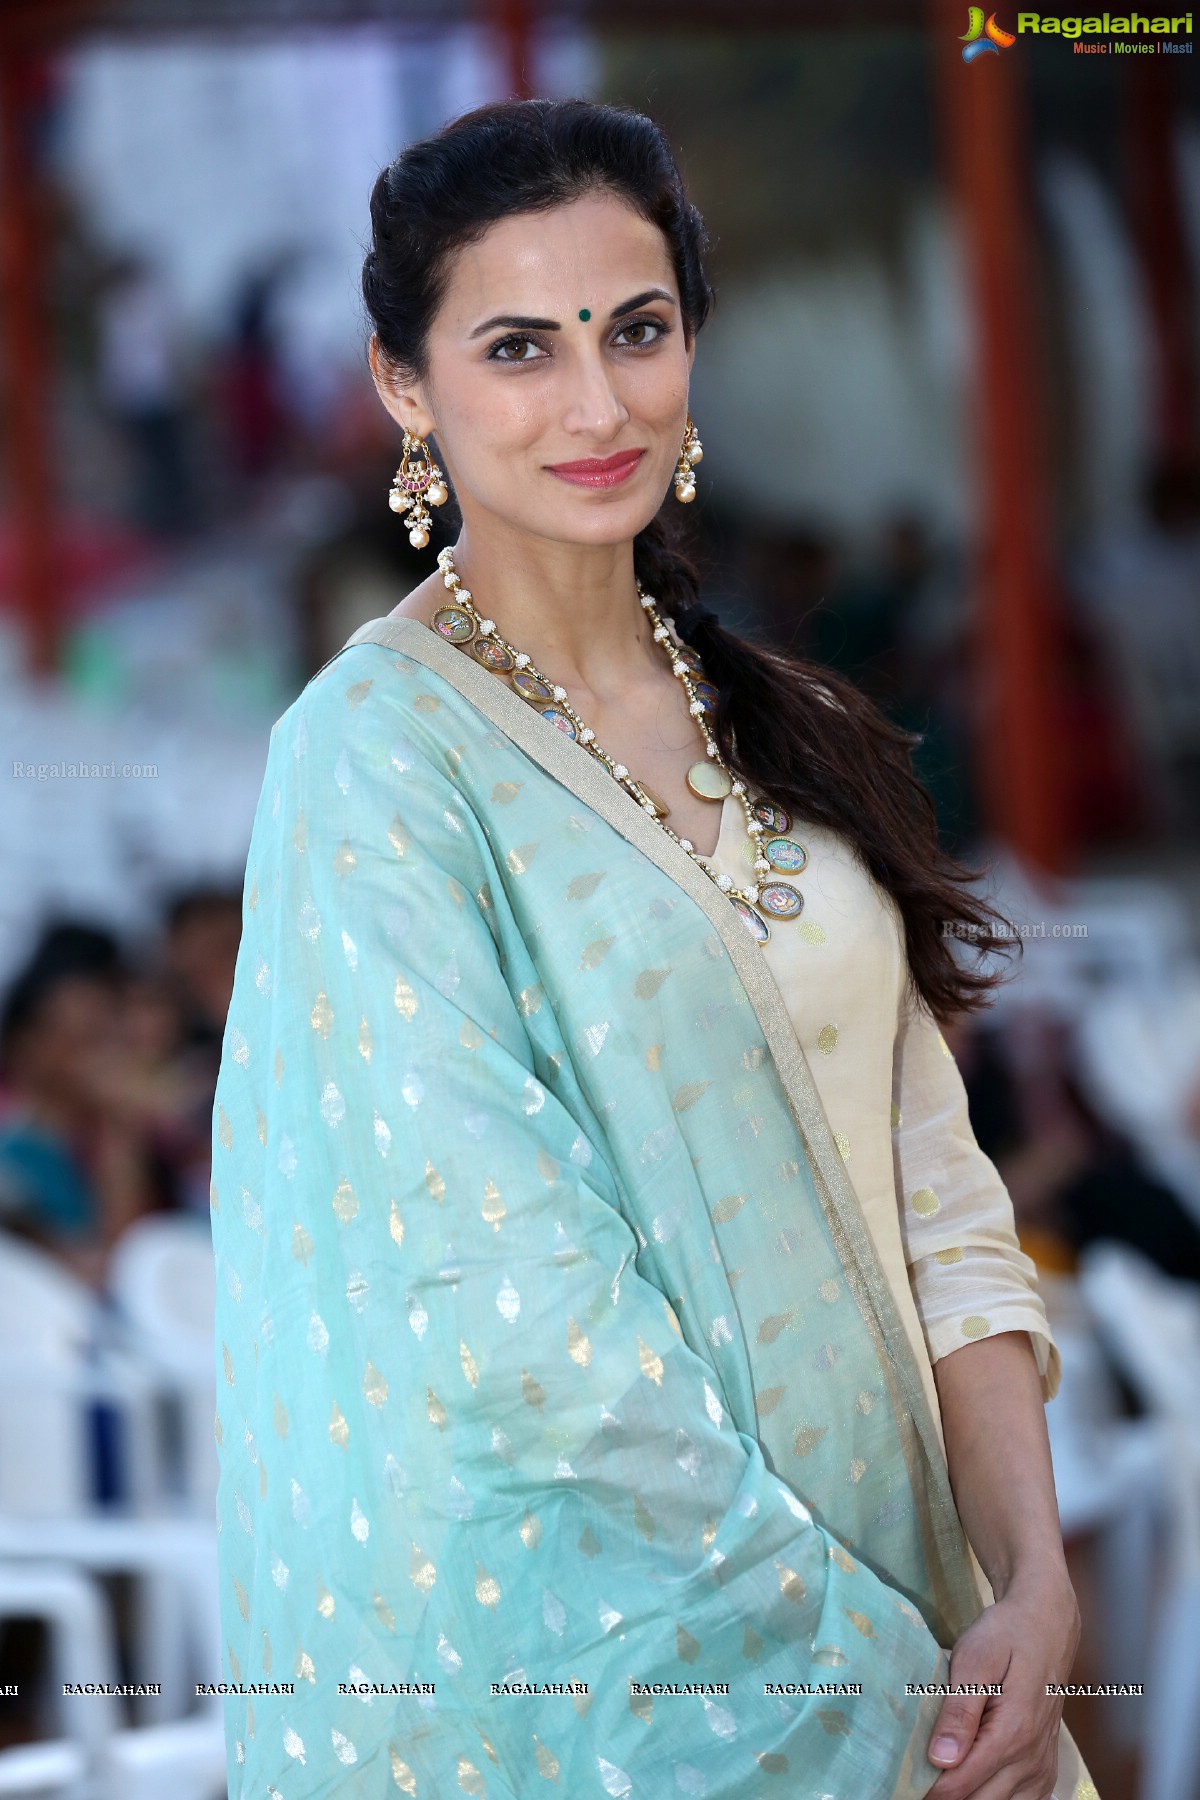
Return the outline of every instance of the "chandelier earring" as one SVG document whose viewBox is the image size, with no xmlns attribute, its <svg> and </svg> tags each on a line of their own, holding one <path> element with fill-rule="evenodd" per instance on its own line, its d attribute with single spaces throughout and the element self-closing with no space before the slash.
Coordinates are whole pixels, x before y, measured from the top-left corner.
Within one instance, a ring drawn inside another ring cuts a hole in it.
<svg viewBox="0 0 1200 1800">
<path fill-rule="evenodd" d="M 703 448 L 689 410 L 687 414 L 685 434 L 674 478 L 675 494 L 678 501 L 686 504 L 694 500 L 697 491 L 692 468 L 703 459 Z"/>
<path fill-rule="evenodd" d="M 402 460 L 393 478 L 388 504 L 394 512 L 406 514 L 404 522 L 409 528 L 409 542 L 415 548 L 423 548 L 428 544 L 431 520 L 428 505 L 441 506 L 449 496 L 441 469 L 433 460 L 425 439 L 404 429 Z"/>
</svg>

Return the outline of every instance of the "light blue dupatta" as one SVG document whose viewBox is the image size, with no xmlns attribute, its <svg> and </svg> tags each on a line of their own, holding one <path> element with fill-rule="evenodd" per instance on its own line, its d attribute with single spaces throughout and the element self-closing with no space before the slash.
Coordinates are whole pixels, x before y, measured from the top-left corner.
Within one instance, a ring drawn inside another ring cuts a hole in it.
<svg viewBox="0 0 1200 1800">
<path fill-rule="evenodd" d="M 729 902 L 583 748 L 560 735 L 494 676 L 410 618 L 370 623 L 309 684 L 275 726 L 246 871 L 244 923 L 214 1111 L 213 1228 L 217 1267 L 219 1506 L 231 1800 L 478 1795 L 917 1800 L 936 1778 L 924 1755 L 940 1701 L 906 1687 L 946 1679 L 948 1647 L 982 1606 L 919 1374 L 777 987 Z"/>
</svg>

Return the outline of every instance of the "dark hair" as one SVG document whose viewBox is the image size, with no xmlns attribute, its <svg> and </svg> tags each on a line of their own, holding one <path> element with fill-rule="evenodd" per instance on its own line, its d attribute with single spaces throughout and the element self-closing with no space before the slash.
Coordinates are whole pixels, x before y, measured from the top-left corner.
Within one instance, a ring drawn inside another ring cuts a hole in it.
<svg viewBox="0 0 1200 1800">
<path fill-rule="evenodd" d="M 170 935 L 186 928 L 196 921 L 228 914 L 236 915 L 240 920 L 242 900 L 240 889 L 221 882 L 204 882 L 170 890 L 161 901 L 161 911 L 166 932 Z"/>
<path fill-rule="evenodd" d="M 67 919 L 47 922 L 28 957 L 6 988 L 0 1008 L 0 1075 L 11 1076 L 14 1046 L 29 1029 L 36 1026 L 53 994 L 62 984 L 75 980 L 98 982 L 116 989 L 127 969 L 118 938 L 105 928 Z"/>
<path fill-rule="evenodd" d="M 964 967 L 953 954 L 954 938 L 969 940 L 978 959 L 1022 947 L 996 910 L 966 889 L 978 877 L 942 848 L 932 799 L 912 770 L 911 751 L 921 738 L 894 725 L 851 681 L 811 661 L 748 641 L 722 627 L 715 613 L 701 604 L 699 573 L 661 511 L 634 539 L 634 573 L 698 654 L 720 694 L 712 724 L 723 754 L 738 774 L 804 819 L 828 827 L 851 842 L 876 881 L 892 895 L 903 918 L 909 979 L 940 1020 L 981 1007 L 1003 971 Z M 383 359 L 404 379 L 417 382 L 427 375 L 429 330 L 448 284 L 453 255 L 503 217 L 550 209 L 596 190 L 614 193 L 663 232 L 675 271 L 686 338 L 690 342 L 709 316 L 714 300 L 702 261 L 709 242 L 662 130 L 638 110 L 580 99 L 537 99 L 482 105 L 407 148 L 377 177 L 371 197 L 372 240 L 362 268 L 362 294 Z"/>
</svg>

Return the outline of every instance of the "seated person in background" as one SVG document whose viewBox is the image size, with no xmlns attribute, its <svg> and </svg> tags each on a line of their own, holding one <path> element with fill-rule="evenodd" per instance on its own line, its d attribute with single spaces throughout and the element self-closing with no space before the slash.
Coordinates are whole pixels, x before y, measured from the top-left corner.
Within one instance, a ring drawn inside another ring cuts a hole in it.
<svg viewBox="0 0 1200 1800">
<path fill-rule="evenodd" d="M 126 1225 L 144 1213 L 178 1203 L 173 1162 L 197 1155 L 193 1120 L 201 1105 L 196 1082 L 178 1077 L 168 1060 L 179 1022 L 164 1014 L 163 991 L 127 966 L 112 935 L 89 926 L 51 925 L 8 990 L 0 1017 L 0 1225 L 51 1251 L 91 1285 L 102 1286 L 109 1252 Z"/>
<path fill-rule="evenodd" d="M 1069 1031 L 1053 1017 L 1029 1012 L 1004 1028 L 989 1024 L 974 1025 L 950 1038 L 966 1085 L 971 1123 L 980 1146 L 992 1158 L 1010 1194 L 1022 1248 L 1047 1271 L 1070 1270 L 1084 1245 L 1101 1240 L 1121 1242 L 1138 1250 L 1172 1276 L 1200 1282 L 1200 1231 L 1175 1193 L 1147 1167 L 1132 1140 L 1093 1109 L 1075 1070 Z"/>
<path fill-rule="evenodd" d="M 242 898 L 240 888 L 204 884 L 179 891 L 167 905 L 165 925 L 164 973 L 173 986 L 182 1015 L 182 1042 L 188 1053 L 205 1056 L 211 1066 L 214 1092 L 227 1013 L 231 1000 L 235 966 L 242 928 Z M 205 1124 L 211 1135 L 211 1116 Z"/>
</svg>

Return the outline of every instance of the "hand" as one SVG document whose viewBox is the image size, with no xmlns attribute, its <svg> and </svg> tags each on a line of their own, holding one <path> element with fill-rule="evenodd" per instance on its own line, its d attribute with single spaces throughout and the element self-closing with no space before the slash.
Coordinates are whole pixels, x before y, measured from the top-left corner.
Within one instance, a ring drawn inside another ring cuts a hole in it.
<svg viewBox="0 0 1200 1800">
<path fill-rule="evenodd" d="M 1046 1694 L 1046 1684 L 1066 1681 L 1081 1638 L 1079 1610 L 1064 1567 L 1015 1577 L 1004 1594 L 960 1636 L 950 1657 L 950 1683 L 1003 1684 L 1003 1694 L 947 1696 L 931 1733 L 929 1761 L 942 1770 L 925 1800 L 1051 1800 L 1057 1773 L 1058 1734 L 1063 1697 Z M 941 1754 L 939 1739 L 952 1739 L 954 1751 Z"/>
</svg>

